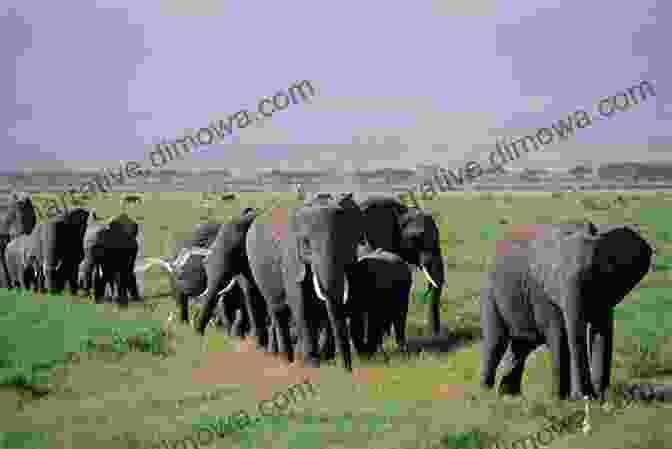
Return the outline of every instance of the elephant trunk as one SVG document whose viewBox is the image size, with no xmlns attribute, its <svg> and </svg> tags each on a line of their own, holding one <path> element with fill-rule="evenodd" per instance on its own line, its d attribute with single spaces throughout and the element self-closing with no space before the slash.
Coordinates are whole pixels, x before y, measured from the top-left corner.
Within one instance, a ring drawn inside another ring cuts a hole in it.
<svg viewBox="0 0 672 449">
<path fill-rule="evenodd" d="M 313 268 L 313 283 L 317 296 L 325 302 L 327 310 L 329 321 L 336 339 L 336 343 L 342 355 L 345 370 L 352 373 L 352 366 L 350 346 L 350 340 L 346 323 L 344 302 L 346 302 L 349 294 L 349 289 L 344 267 L 335 270 L 330 264 L 322 264 Z"/>
<path fill-rule="evenodd" d="M 444 264 L 440 252 L 434 253 L 426 252 L 422 252 L 419 257 L 419 261 L 420 269 L 427 281 L 431 292 L 431 303 L 429 309 L 428 323 L 430 323 L 432 334 L 436 336 L 440 331 L 440 325 L 439 308 L 441 295 L 444 282 Z"/>
</svg>

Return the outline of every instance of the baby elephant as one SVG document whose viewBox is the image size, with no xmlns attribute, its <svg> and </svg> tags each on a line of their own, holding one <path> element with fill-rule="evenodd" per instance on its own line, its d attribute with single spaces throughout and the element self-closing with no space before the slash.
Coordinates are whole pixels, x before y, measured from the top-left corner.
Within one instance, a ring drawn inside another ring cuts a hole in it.
<svg viewBox="0 0 672 449">
<path fill-rule="evenodd" d="M 614 319 L 612 311 L 649 271 L 652 248 L 635 229 L 626 226 L 596 227 L 590 223 L 586 225 L 551 225 L 538 228 L 533 239 L 516 242 L 501 242 L 494 271 L 485 275 L 481 295 L 481 324 L 483 335 L 481 354 L 481 383 L 486 389 L 494 386 L 496 368 L 509 345 L 513 356 L 507 373 L 502 377 L 499 393 L 520 394 L 522 375 L 526 358 L 536 347 L 544 343 L 549 346 L 556 378 L 555 387 L 560 398 L 580 399 L 586 396 L 604 398 L 609 385 L 612 356 Z"/>
<path fill-rule="evenodd" d="M 350 297 L 346 303 L 346 312 L 350 319 L 351 336 L 356 349 L 359 354 L 373 355 L 382 344 L 384 334 L 394 325 L 396 340 L 400 349 L 405 350 L 406 345 L 405 336 L 405 330 L 409 300 L 409 295 L 412 283 L 412 272 L 408 264 L 399 255 L 379 249 L 363 256 L 359 259 L 349 277 L 350 289 Z"/>
</svg>

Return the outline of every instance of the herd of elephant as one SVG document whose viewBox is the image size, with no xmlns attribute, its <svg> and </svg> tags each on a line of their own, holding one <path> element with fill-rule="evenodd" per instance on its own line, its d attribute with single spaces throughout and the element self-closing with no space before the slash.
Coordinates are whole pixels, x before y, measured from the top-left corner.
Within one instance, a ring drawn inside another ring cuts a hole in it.
<svg viewBox="0 0 672 449">
<path fill-rule="evenodd" d="M 76 208 L 49 217 L 43 223 L 37 223 L 35 211 L 30 196 L 23 194 L 13 194 L 7 211 L 0 219 L 0 256 L 2 268 L 0 275 L 0 287 L 13 288 L 58 294 L 63 292 L 67 284 L 72 294 L 77 294 L 80 287 L 87 291 L 93 290 L 96 301 L 101 301 L 108 287 L 123 305 L 128 305 L 129 296 L 136 301 L 140 301 L 134 267 L 139 248 L 137 238 L 139 225 L 123 213 L 104 222 L 99 222 L 93 209 Z"/>
<path fill-rule="evenodd" d="M 405 328 L 414 266 L 426 277 L 431 298 L 427 318 L 433 337 L 440 338 L 439 307 L 445 276 L 439 229 L 430 211 L 406 206 L 393 197 L 375 196 L 356 203 L 351 194 L 321 195 L 296 208 L 248 209 L 224 223 L 197 223 L 190 238 L 177 244 L 175 256 L 152 259 L 136 268 L 138 224 L 123 214 L 99 224 L 93 210 L 73 209 L 37 225 L 29 197 L 15 194 L 6 215 L 0 217 L 0 245 L 6 286 L 60 292 L 68 281 L 72 292 L 93 287 L 96 300 L 100 300 L 108 284 L 126 306 L 129 296 L 140 301 L 135 274 L 158 264 L 172 274 L 180 322 L 188 324 L 191 318 L 197 334 L 203 335 L 209 323 L 216 318 L 230 335 L 254 337 L 259 351 L 280 353 L 291 363 L 296 358 L 306 367 L 319 367 L 321 358 L 334 358 L 338 348 L 346 371 L 352 372 L 350 341 L 359 355 L 372 356 L 382 345 L 383 336 L 393 328 L 399 349 L 406 350 Z M 633 226 L 596 226 L 589 222 L 583 224 L 547 225 L 532 238 L 508 241 L 507 251 L 497 251 L 494 268 L 483 275 L 481 291 L 481 385 L 488 390 L 494 386 L 495 372 L 508 347 L 512 357 L 498 389 L 501 393 L 520 394 L 525 362 L 531 351 L 546 343 L 552 356 L 556 393 L 562 399 L 605 398 L 609 384 L 613 347 L 614 309 L 650 270 L 653 248 Z M 190 317 L 189 302 L 203 305 L 200 315 Z"/>
</svg>

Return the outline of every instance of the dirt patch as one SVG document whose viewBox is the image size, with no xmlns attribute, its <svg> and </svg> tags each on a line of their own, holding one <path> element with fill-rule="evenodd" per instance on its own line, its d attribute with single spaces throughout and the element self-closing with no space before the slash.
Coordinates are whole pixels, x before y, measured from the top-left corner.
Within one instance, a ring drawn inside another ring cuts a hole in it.
<svg viewBox="0 0 672 449">
<path fill-rule="evenodd" d="M 198 385 L 245 384 L 254 385 L 258 400 L 265 400 L 271 397 L 280 388 L 286 388 L 288 384 L 294 384 L 301 383 L 307 380 L 312 384 L 319 384 L 319 368 L 303 368 L 300 359 L 301 354 L 295 353 L 296 361 L 290 364 L 283 357 L 263 353 L 256 350 L 255 338 L 249 337 L 237 344 L 236 351 L 221 351 L 208 353 L 207 363 L 205 367 L 193 369 L 193 382 Z"/>
</svg>

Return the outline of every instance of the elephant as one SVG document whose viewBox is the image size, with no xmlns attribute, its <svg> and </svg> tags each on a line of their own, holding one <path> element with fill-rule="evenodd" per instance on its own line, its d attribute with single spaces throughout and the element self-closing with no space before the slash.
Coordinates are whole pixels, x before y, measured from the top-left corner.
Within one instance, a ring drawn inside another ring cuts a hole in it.
<svg viewBox="0 0 672 449">
<path fill-rule="evenodd" d="M 205 305 L 195 326 L 196 333 L 203 336 L 206 328 L 221 300 L 226 303 L 228 297 L 221 295 L 232 290 L 237 283 L 243 291 L 246 311 L 252 336 L 255 337 L 257 349 L 261 351 L 267 351 L 268 339 L 268 316 L 264 299 L 261 294 L 252 274 L 246 251 L 245 239 L 251 225 L 261 212 L 252 208 L 246 208 L 240 216 L 234 217 L 220 227 L 214 241 L 210 246 L 211 253 L 203 260 L 206 276 L 206 290 L 196 299 Z M 246 282 L 241 283 L 241 275 Z"/>
<path fill-rule="evenodd" d="M 40 228 L 40 238 L 42 270 L 46 290 L 52 294 L 62 293 L 68 281 L 72 295 L 76 294 L 78 287 L 78 265 L 84 257 L 83 237 L 86 230 L 89 210 L 81 208 L 75 208 L 47 219 Z"/>
<path fill-rule="evenodd" d="M 189 298 L 196 298 L 195 302 L 202 302 L 201 295 L 205 292 L 207 285 L 207 277 L 203 261 L 211 252 L 209 248 L 213 243 L 222 224 L 218 223 L 204 223 L 195 226 L 191 238 L 178 244 L 179 251 L 171 267 L 175 282 L 176 301 L 180 310 L 180 322 L 189 323 Z M 242 338 L 249 328 L 248 317 L 244 299 L 244 290 L 240 287 L 239 282 L 246 282 L 243 277 L 237 276 L 235 284 L 231 284 L 228 290 L 220 291 L 218 302 L 213 313 L 217 321 L 221 322 L 226 334 L 231 334 Z M 253 209 L 245 209 L 243 213 L 248 213 Z M 203 248 L 207 251 L 197 251 Z"/>
<path fill-rule="evenodd" d="M 382 344 L 383 334 L 393 325 L 395 332 L 396 341 L 400 349 L 405 350 L 405 330 L 412 279 L 412 272 L 409 266 L 399 255 L 386 251 L 378 249 L 359 258 L 349 277 L 350 291 L 350 297 L 346 305 L 347 315 L 350 320 L 350 330 L 354 346 L 359 354 L 372 355 Z"/>
<path fill-rule="evenodd" d="M 35 255 L 32 246 L 32 242 L 31 235 L 23 235 L 18 236 L 10 241 L 5 250 L 5 260 L 9 275 L 9 286 L 25 289 L 30 288 L 36 281 L 35 263 L 33 259 Z"/>
<path fill-rule="evenodd" d="M 249 282 L 243 275 L 239 275 L 234 278 L 236 281 L 228 292 L 222 293 L 213 313 L 215 320 L 221 323 L 225 333 L 227 335 L 243 338 L 247 335 L 250 330 L 250 324 L 245 301 L 245 293 L 249 287 L 245 284 Z"/>
<path fill-rule="evenodd" d="M 20 235 L 27 235 L 32 233 L 37 221 L 34 207 L 29 196 L 23 193 L 13 192 L 11 196 L 7 211 L 0 216 L 0 288 L 9 287 L 9 272 L 5 260 L 5 250 L 10 240 Z"/>
<path fill-rule="evenodd" d="M 326 312 L 347 372 L 352 372 L 349 335 L 343 303 L 348 293 L 347 273 L 356 262 L 357 246 L 363 235 L 363 217 L 360 209 L 349 195 L 337 200 L 294 208 L 276 208 L 259 216 L 252 222 L 246 237 L 246 249 L 251 271 L 266 303 L 272 325 L 277 332 L 278 348 L 291 363 L 294 359 L 290 335 L 290 319 L 294 318 L 303 354 L 302 361 L 304 367 L 319 367 L 320 361 L 317 340 L 320 322 L 321 308 L 326 307 Z"/>
<path fill-rule="evenodd" d="M 499 393 L 516 395 L 520 393 L 525 360 L 532 350 L 545 343 L 549 346 L 553 361 L 556 393 L 561 399 L 605 398 L 610 379 L 614 323 L 613 310 L 649 271 L 652 248 L 635 230 L 628 226 L 597 227 L 590 223 L 583 225 L 546 225 L 535 235 L 536 239 L 507 242 L 506 251 L 498 251 L 493 272 L 483 274 L 480 305 L 482 337 L 480 384 L 488 390 L 494 386 L 496 368 L 510 343 L 511 360 L 510 367 L 500 383 Z"/>
<path fill-rule="evenodd" d="M 120 305 L 127 306 L 129 293 L 134 300 L 140 300 L 137 287 L 137 282 L 133 271 L 139 247 L 136 237 L 137 229 L 133 222 L 127 215 L 123 214 L 110 220 L 106 223 L 97 223 L 95 216 L 96 211 L 92 210 L 88 217 L 86 230 L 83 239 L 84 250 L 85 256 L 79 265 L 78 276 L 79 281 L 88 291 L 93 286 L 95 301 L 99 302 L 104 295 L 106 284 L 111 284 L 116 291 Z"/>
<path fill-rule="evenodd" d="M 434 337 L 440 334 L 439 304 L 445 277 L 443 259 L 441 253 L 439 229 L 431 213 L 421 209 L 405 206 L 396 199 L 382 196 L 372 196 L 360 202 L 360 207 L 364 215 L 366 243 L 373 249 L 382 249 L 401 256 L 404 261 L 411 265 L 419 267 L 429 283 L 431 292 L 431 302 L 428 314 L 428 322 Z"/>
</svg>

